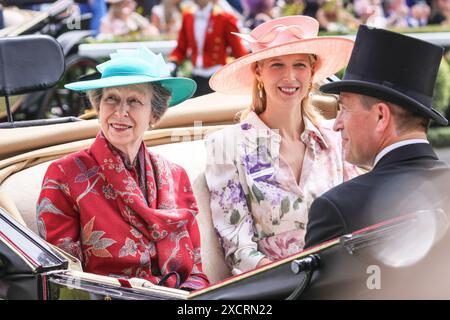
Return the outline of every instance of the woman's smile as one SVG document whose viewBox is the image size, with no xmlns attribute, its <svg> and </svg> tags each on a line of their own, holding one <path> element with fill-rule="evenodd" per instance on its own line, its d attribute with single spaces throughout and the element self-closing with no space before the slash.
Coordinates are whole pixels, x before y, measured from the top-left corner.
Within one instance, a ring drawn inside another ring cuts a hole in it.
<svg viewBox="0 0 450 320">
<path fill-rule="evenodd" d="M 110 127 L 116 131 L 121 132 L 123 132 L 133 128 L 133 126 L 127 124 L 115 123 L 109 123 Z"/>
<path fill-rule="evenodd" d="M 295 95 L 297 91 L 298 91 L 300 87 L 296 86 L 282 86 L 277 88 L 284 94 L 289 95 Z"/>
</svg>

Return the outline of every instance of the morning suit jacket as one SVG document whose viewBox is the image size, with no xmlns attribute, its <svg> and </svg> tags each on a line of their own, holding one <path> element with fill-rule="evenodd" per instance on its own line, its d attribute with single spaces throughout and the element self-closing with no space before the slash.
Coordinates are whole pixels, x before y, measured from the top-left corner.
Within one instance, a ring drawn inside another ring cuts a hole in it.
<svg viewBox="0 0 450 320">
<path fill-rule="evenodd" d="M 230 33 L 233 32 L 239 32 L 237 25 L 237 20 L 233 15 L 226 12 L 214 5 L 209 19 L 204 42 L 203 55 L 203 67 L 206 68 L 216 65 L 225 65 L 228 54 L 226 49 L 231 48 L 232 54 L 236 59 L 248 53 L 240 38 Z M 198 54 L 198 50 L 194 30 L 195 13 L 191 11 L 184 11 L 183 16 L 182 25 L 178 37 L 177 46 L 169 56 L 169 60 L 176 62 L 178 65 L 182 64 L 186 57 L 190 56 L 193 66 L 196 66 L 196 62 Z"/>
<path fill-rule="evenodd" d="M 389 152 L 381 158 L 371 171 L 341 184 L 330 190 L 315 200 L 310 208 L 305 241 L 305 249 L 332 239 L 399 216 L 423 210 L 441 208 L 449 215 L 450 191 L 450 167 L 444 162 L 438 159 L 430 144 L 419 143 L 402 146 Z"/>
</svg>

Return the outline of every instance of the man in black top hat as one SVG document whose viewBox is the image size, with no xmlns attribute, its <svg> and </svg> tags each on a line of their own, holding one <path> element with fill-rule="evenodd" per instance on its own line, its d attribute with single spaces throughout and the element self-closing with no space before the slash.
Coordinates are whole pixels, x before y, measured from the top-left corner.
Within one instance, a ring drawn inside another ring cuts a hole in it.
<svg viewBox="0 0 450 320">
<path fill-rule="evenodd" d="M 339 94 L 339 111 L 335 122 L 334 129 L 341 132 L 344 154 L 347 161 L 356 165 L 372 168 L 369 172 L 346 182 L 332 189 L 315 200 L 310 209 L 305 242 L 305 249 L 334 238 L 392 218 L 422 210 L 443 209 L 448 215 L 450 170 L 446 163 L 438 159 L 426 137 L 427 130 L 431 119 L 442 125 L 447 125 L 447 120 L 431 107 L 432 94 L 443 51 L 441 47 L 416 39 L 381 29 L 360 26 L 347 70 L 343 80 L 323 85 L 320 89 L 326 93 Z"/>
</svg>

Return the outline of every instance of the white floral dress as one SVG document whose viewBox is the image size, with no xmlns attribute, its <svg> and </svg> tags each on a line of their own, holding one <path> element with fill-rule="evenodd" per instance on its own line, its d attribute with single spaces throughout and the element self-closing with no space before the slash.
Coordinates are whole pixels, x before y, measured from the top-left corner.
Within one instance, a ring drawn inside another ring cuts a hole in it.
<svg viewBox="0 0 450 320">
<path fill-rule="evenodd" d="M 226 260 L 235 275 L 253 269 L 263 257 L 267 257 L 273 260 L 277 260 L 301 251 L 303 247 L 309 209 L 314 199 L 335 186 L 359 174 L 359 170 L 343 160 L 340 134 L 332 130 L 333 120 L 324 120 L 320 127 L 315 127 L 309 119 L 304 116 L 305 130 L 300 136 L 306 147 L 300 181 L 298 185 L 290 167 L 279 155 L 281 136 L 274 130 L 266 126 L 255 113 L 250 113 L 245 122 L 225 128 L 208 136 L 206 140 L 207 155 L 206 180 L 211 193 L 210 204 L 214 226 L 220 236 Z"/>
</svg>

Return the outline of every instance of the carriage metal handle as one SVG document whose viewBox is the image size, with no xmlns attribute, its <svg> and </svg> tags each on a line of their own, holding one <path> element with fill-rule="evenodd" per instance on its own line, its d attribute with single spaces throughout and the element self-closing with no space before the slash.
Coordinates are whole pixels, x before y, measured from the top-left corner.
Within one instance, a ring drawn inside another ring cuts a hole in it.
<svg viewBox="0 0 450 320">
<path fill-rule="evenodd" d="M 285 300 L 297 300 L 301 296 L 304 291 L 309 285 L 315 270 L 319 269 L 321 260 L 319 254 L 313 254 L 303 258 L 292 261 L 291 266 L 291 270 L 294 274 L 298 274 L 305 271 L 305 276 L 303 280 L 296 288 Z"/>
</svg>

